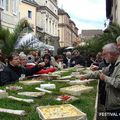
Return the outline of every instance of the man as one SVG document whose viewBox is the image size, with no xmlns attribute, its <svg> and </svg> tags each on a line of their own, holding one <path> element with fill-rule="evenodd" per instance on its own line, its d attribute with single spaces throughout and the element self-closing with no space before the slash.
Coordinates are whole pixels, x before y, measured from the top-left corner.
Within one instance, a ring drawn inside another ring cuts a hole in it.
<svg viewBox="0 0 120 120">
<path fill-rule="evenodd" d="M 83 57 L 84 56 L 81 56 L 79 51 L 78 50 L 74 50 L 72 53 L 72 57 L 70 61 L 70 66 L 73 67 L 77 65 L 85 66 L 85 61 Z"/>
<path fill-rule="evenodd" d="M 42 69 L 42 68 L 45 64 L 46 63 L 41 63 L 37 65 L 31 69 L 27 69 L 21 66 L 20 65 L 20 59 L 19 54 L 14 53 L 12 54 L 8 57 L 8 66 L 5 67 L 1 73 L 0 84 L 1 85 L 3 85 L 13 83 L 21 79 L 21 76 L 23 79 L 23 76 L 30 76 L 34 74 L 36 72 Z"/>
<path fill-rule="evenodd" d="M 81 76 L 80 75 L 80 79 L 85 80 L 83 79 L 94 78 L 98 78 L 106 83 L 106 88 L 105 86 L 106 92 L 106 98 L 105 102 L 106 114 L 108 120 L 120 120 L 120 55 L 119 50 L 116 44 L 112 43 L 108 43 L 110 44 L 105 45 L 103 48 L 102 54 L 105 60 L 110 63 L 110 65 L 102 70 L 102 72 L 98 71 L 88 74 Z"/>
<path fill-rule="evenodd" d="M 63 62 L 66 66 L 66 67 L 70 67 L 71 54 L 71 52 L 69 50 L 67 53 L 66 51 L 66 56 L 64 57 Z"/>
</svg>

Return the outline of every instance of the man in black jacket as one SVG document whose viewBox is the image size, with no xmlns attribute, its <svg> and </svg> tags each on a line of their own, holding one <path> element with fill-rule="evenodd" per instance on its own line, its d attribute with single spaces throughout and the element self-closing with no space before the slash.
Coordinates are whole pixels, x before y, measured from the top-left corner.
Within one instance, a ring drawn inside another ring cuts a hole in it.
<svg viewBox="0 0 120 120">
<path fill-rule="evenodd" d="M 41 69 L 42 69 L 42 67 L 46 64 L 44 63 L 40 63 L 31 69 L 27 69 L 21 66 L 20 65 L 20 59 L 18 54 L 14 53 L 12 54 L 8 57 L 8 66 L 5 67 L 1 73 L 0 80 L 0 85 L 3 85 L 13 83 L 19 80 L 20 80 L 21 76 L 29 76 L 33 75 L 33 74 Z"/>
<path fill-rule="evenodd" d="M 78 50 L 74 50 L 72 54 L 73 54 L 71 59 L 70 62 L 70 66 L 73 67 L 77 65 L 85 66 L 85 61 L 83 57 L 84 56 L 81 56 L 79 51 Z"/>
</svg>

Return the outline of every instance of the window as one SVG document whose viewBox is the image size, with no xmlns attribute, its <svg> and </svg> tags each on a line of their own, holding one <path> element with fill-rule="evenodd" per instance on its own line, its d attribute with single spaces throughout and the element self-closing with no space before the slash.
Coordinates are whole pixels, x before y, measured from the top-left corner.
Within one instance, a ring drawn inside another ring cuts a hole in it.
<svg viewBox="0 0 120 120">
<path fill-rule="evenodd" d="M 13 0 L 13 14 L 16 15 L 17 15 L 17 0 Z"/>
<path fill-rule="evenodd" d="M 48 33 L 48 19 L 46 17 L 46 30 Z"/>
<path fill-rule="evenodd" d="M 6 10 L 7 12 L 9 9 L 9 0 L 0 0 L 0 7 Z"/>
<path fill-rule="evenodd" d="M 5 10 L 8 11 L 9 9 L 9 0 L 6 0 L 5 6 Z"/>
<path fill-rule="evenodd" d="M 28 10 L 28 18 L 32 18 L 32 11 Z"/>
<path fill-rule="evenodd" d="M 4 0 L 0 0 L 0 7 L 3 8 L 4 8 L 5 2 Z"/>
</svg>

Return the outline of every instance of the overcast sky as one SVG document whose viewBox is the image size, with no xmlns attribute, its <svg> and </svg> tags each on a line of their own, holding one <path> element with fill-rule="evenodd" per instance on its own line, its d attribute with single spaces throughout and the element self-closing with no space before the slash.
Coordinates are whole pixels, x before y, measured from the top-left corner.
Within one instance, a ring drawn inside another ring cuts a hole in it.
<svg viewBox="0 0 120 120">
<path fill-rule="evenodd" d="M 75 23 L 76 25 L 79 29 L 79 34 L 82 29 L 103 29 L 104 27 L 104 21 L 106 20 L 105 13 L 106 12 L 105 9 L 105 0 L 58 0 L 58 6 L 63 9 L 69 14 L 71 18 Z"/>
</svg>

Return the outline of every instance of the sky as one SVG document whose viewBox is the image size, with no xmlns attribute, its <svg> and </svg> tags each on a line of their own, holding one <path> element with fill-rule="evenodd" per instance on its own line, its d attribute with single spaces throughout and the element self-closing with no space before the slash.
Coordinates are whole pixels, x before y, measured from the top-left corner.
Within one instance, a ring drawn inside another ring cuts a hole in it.
<svg viewBox="0 0 120 120">
<path fill-rule="evenodd" d="M 81 30 L 90 29 L 104 29 L 104 22 L 106 21 L 106 17 L 105 14 L 106 16 L 105 0 L 58 0 L 58 4 L 59 8 L 62 8 L 63 9 L 68 13 L 71 18 L 71 20 L 73 20 L 78 28 L 79 29 L 79 33 L 81 33 Z"/>
</svg>

